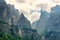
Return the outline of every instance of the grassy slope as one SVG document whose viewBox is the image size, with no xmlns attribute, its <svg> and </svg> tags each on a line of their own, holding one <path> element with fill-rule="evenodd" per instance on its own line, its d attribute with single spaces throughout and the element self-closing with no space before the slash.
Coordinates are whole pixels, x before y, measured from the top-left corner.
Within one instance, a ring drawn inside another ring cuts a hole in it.
<svg viewBox="0 0 60 40">
<path fill-rule="evenodd" d="M 21 40 L 23 39 L 18 36 L 13 36 L 9 34 L 0 32 L 0 40 Z"/>
</svg>

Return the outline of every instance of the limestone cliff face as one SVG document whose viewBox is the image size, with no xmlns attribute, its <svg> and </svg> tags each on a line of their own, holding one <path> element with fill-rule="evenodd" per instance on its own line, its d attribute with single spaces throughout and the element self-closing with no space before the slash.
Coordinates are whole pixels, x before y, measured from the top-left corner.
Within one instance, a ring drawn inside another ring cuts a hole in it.
<svg viewBox="0 0 60 40">
<path fill-rule="evenodd" d="M 47 25 L 47 30 L 58 32 L 60 32 L 60 6 L 58 5 L 57 5 L 51 9 L 50 15 Z"/>
<path fill-rule="evenodd" d="M 4 22 L 1 22 L 1 21 L 5 20 L 7 9 L 7 5 L 5 1 L 4 0 L 0 0 L 0 26 L 0 31 L 4 31 L 5 26 L 3 25 L 5 24 L 1 24 Z"/>
<path fill-rule="evenodd" d="M 8 11 L 7 11 L 7 17 L 6 17 L 7 22 L 9 25 L 12 25 L 9 27 L 10 28 L 10 32 L 12 34 L 14 33 L 14 34 L 18 34 L 18 31 L 20 31 L 18 30 L 18 26 L 17 25 L 19 24 L 17 22 L 19 17 L 19 11 L 17 9 L 15 9 L 14 5 L 10 5 L 10 4 L 8 4 Z M 11 26 L 13 26 L 11 27 Z M 12 31 L 12 32 L 11 32 Z"/>
<path fill-rule="evenodd" d="M 25 28 L 22 30 L 22 35 L 24 39 L 25 40 L 40 40 L 40 36 L 39 35 L 35 29 L 31 29 Z"/>
<path fill-rule="evenodd" d="M 31 39 L 30 38 L 33 38 L 32 40 L 38 40 L 39 39 L 39 36 L 36 30 L 31 29 L 31 24 L 30 24 L 30 21 L 24 16 L 24 14 L 21 14 L 20 16 L 18 10 L 14 8 L 14 6 L 9 4 L 6 4 L 6 2 L 4 0 L 0 0 L 0 32 L 4 32 L 4 33 L 7 33 L 12 35 L 20 35 L 19 31 L 21 31 L 22 34 L 21 34 L 24 37 L 24 35 L 27 36 L 27 38 Z M 26 33 L 25 35 L 24 33 Z M 31 31 L 29 32 L 29 31 Z M 34 35 L 32 36 L 32 35 Z M 31 37 L 29 38 L 29 37 Z M 29 33 L 29 34 L 28 33 Z M 27 34 L 28 34 L 28 35 Z M 36 36 L 36 37 L 35 37 Z"/>
<path fill-rule="evenodd" d="M 12 5 L 9 6 L 9 4 L 8 6 L 4 0 L 0 0 L 0 31 L 7 32 L 7 33 L 14 34 L 18 32 L 18 28 L 19 27 L 15 26 L 12 25 L 17 25 L 17 21 L 16 23 L 17 19 L 16 21 L 18 15 L 19 15 L 17 11 L 14 7 L 11 7 Z M 14 11 L 10 10 L 13 8 Z M 15 21 L 15 24 L 14 23 Z"/>
<path fill-rule="evenodd" d="M 47 23 L 45 33 L 45 40 L 60 40 L 60 6 L 58 5 L 57 5 L 51 9 L 50 16 Z"/>
<path fill-rule="evenodd" d="M 35 29 L 32 29 L 31 25 L 28 19 L 22 14 L 21 13 L 18 23 L 20 36 L 23 37 L 24 40 L 40 40 L 40 36 L 39 35 Z"/>
<path fill-rule="evenodd" d="M 38 32 L 40 35 L 43 31 L 44 33 L 45 27 L 46 29 L 46 24 L 48 20 L 49 16 L 49 13 L 44 10 L 41 9 L 41 14 L 40 19 L 32 23 L 32 28 L 34 25 L 35 28 Z"/>
<path fill-rule="evenodd" d="M 5 1 L 4 0 L 0 0 L 0 19 L 3 19 L 7 16 L 5 15 L 7 10 L 7 5 Z"/>
<path fill-rule="evenodd" d="M 19 11 L 16 9 L 15 9 L 14 5 L 6 4 L 7 3 L 3 0 L 1 0 L 0 3 L 0 31 L 3 31 L 11 34 L 14 35 L 18 33 L 19 35 L 19 30 L 25 28 L 31 28 L 31 25 L 27 18 L 23 15 L 24 14 L 19 15 Z"/>
<path fill-rule="evenodd" d="M 19 19 L 18 22 L 18 27 L 19 25 L 21 29 L 26 28 L 31 28 L 31 25 L 29 20 L 22 14 L 21 14 Z"/>
</svg>

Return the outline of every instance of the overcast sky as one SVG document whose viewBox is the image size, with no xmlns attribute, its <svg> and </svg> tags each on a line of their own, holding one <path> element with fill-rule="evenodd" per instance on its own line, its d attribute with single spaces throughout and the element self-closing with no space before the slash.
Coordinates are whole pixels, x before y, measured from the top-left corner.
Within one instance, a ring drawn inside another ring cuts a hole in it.
<svg viewBox="0 0 60 40">
<path fill-rule="evenodd" d="M 53 7 L 57 5 L 60 5 L 60 0 L 6 0 L 7 3 L 15 6 L 15 8 L 24 13 L 25 15 L 30 21 L 31 22 L 38 20 L 40 16 L 40 15 L 41 14 L 36 11 L 40 11 L 41 7 L 42 8 L 47 11 L 50 12 L 52 6 Z M 33 12 L 32 13 L 32 11 L 33 11 Z"/>
</svg>

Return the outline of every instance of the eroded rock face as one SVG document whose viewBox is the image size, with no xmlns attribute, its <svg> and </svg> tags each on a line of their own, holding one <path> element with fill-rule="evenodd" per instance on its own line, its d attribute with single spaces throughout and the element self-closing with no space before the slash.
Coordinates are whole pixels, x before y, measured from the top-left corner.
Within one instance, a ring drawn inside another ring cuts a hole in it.
<svg viewBox="0 0 60 40">
<path fill-rule="evenodd" d="M 40 37 L 36 30 L 24 28 L 22 31 L 22 35 L 24 39 L 25 37 L 25 40 L 40 40 Z"/>
<path fill-rule="evenodd" d="M 60 32 L 60 6 L 58 5 L 56 5 L 56 6 L 52 8 L 49 19 L 47 25 L 47 29 L 51 31 Z M 56 10 L 57 10 L 57 11 L 56 12 Z"/>
<path fill-rule="evenodd" d="M 0 30 L 11 34 L 13 35 L 18 34 L 20 29 L 25 28 L 31 28 L 31 25 L 27 18 L 22 14 L 20 16 L 19 13 L 17 9 L 15 9 L 14 5 L 6 4 L 7 3 L 3 0 L 1 0 L 0 3 L 0 20 L 1 18 L 0 22 L 1 20 L 0 25 Z M 1 22 L 2 22 L 2 23 L 1 24 Z"/>
<path fill-rule="evenodd" d="M 17 10 L 14 7 L 11 7 L 12 5 L 9 6 L 8 4 L 6 4 L 6 2 L 4 0 L 0 0 L 0 31 L 7 32 L 7 33 L 10 33 L 10 34 L 13 33 L 13 34 L 18 32 L 18 29 L 17 29 L 18 27 L 17 26 L 11 26 L 14 25 L 14 22 L 16 23 L 15 25 L 17 25 L 17 22 L 14 21 L 17 17 L 19 15 L 18 12 L 16 12 Z M 12 11 L 10 9 L 14 8 L 13 10 L 15 11 Z M 16 15 L 17 13 L 18 15 Z M 9 23 L 11 23 L 11 25 Z"/>
<path fill-rule="evenodd" d="M 58 5 L 57 5 L 51 9 L 50 16 L 48 20 L 47 25 L 46 31 L 47 31 L 45 36 L 45 40 L 60 40 L 60 6 Z"/>
<path fill-rule="evenodd" d="M 31 28 L 31 25 L 28 19 L 22 14 L 21 14 L 19 19 L 18 22 L 18 26 L 21 28 L 19 29 L 27 28 Z"/>
<path fill-rule="evenodd" d="M 46 29 L 46 24 L 49 17 L 49 13 L 45 11 L 41 10 L 41 14 L 40 19 L 36 21 L 33 23 L 32 22 L 32 27 L 33 25 L 40 35 L 43 31 L 44 33 L 45 27 Z"/>
<path fill-rule="evenodd" d="M 4 22 L 1 22 L 5 19 L 6 15 L 5 15 L 7 11 L 7 5 L 5 1 L 4 0 L 0 0 L 0 31 L 3 31 L 5 27 L 4 28 L 4 24 L 1 24 Z"/>
<path fill-rule="evenodd" d="M 0 18 L 2 19 L 6 16 L 3 14 L 6 14 L 7 6 L 6 2 L 4 0 L 0 0 Z"/>
<path fill-rule="evenodd" d="M 38 20 L 36 21 L 35 21 L 31 24 L 32 28 L 32 29 L 36 29 Z"/>
<path fill-rule="evenodd" d="M 60 40 L 60 32 L 59 32 L 49 31 L 51 32 L 47 32 L 44 36 L 45 36 L 45 40 Z"/>
</svg>

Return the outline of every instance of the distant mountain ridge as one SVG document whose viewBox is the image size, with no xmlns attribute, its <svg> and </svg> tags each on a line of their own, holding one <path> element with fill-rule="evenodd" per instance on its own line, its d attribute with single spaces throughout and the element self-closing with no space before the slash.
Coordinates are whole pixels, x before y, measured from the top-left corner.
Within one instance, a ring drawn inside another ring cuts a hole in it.
<svg viewBox="0 0 60 40">
<path fill-rule="evenodd" d="M 38 32 L 39 34 L 43 32 L 44 32 L 45 28 L 46 28 L 46 24 L 48 20 L 49 16 L 49 13 L 45 11 L 42 9 L 41 10 L 41 14 L 40 19 L 32 23 L 32 27 L 33 26 L 37 27 L 35 28 Z"/>
<path fill-rule="evenodd" d="M 49 29 L 51 31 L 60 32 L 59 29 L 60 31 L 60 6 L 58 5 L 57 5 L 51 9 L 50 15 L 49 19 L 47 23 L 47 29 Z"/>
</svg>

